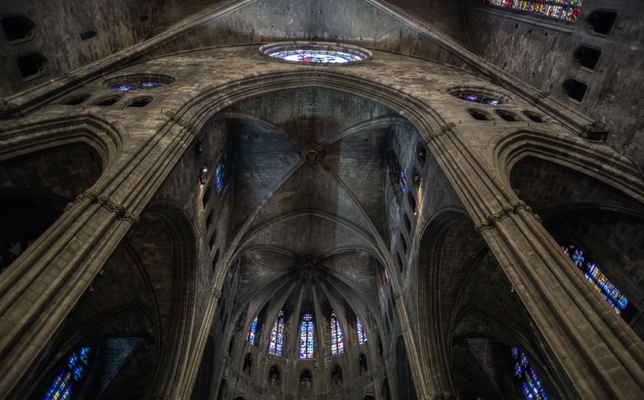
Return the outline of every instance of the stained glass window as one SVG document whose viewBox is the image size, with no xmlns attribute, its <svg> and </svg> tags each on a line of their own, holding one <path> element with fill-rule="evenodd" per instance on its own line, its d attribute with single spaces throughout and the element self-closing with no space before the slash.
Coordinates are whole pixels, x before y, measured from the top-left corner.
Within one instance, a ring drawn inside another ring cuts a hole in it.
<svg viewBox="0 0 644 400">
<path fill-rule="evenodd" d="M 360 344 L 362 344 L 367 341 L 367 338 L 360 320 L 358 319 L 356 319 L 356 327 L 358 338 L 359 345 Z"/>
<path fill-rule="evenodd" d="M 529 365 L 528 357 L 523 353 L 518 350 L 515 346 L 512 350 L 512 354 L 515 362 L 515 375 L 520 381 L 524 395 L 527 400 L 548 400 L 547 396 L 542 386 L 533 369 Z"/>
<path fill-rule="evenodd" d="M 221 158 L 217 166 L 216 171 L 216 182 L 217 188 L 219 195 L 221 195 L 225 187 L 230 176 L 231 170 L 231 157 L 228 150 L 226 151 Z"/>
<path fill-rule="evenodd" d="M 314 354 L 314 325 L 313 318 L 312 314 L 303 314 L 302 321 L 300 327 L 300 359 L 312 359 Z"/>
<path fill-rule="evenodd" d="M 256 316 L 252 322 L 248 333 L 246 339 L 251 345 L 255 345 L 255 340 L 257 328 L 258 320 L 258 316 Z"/>
<path fill-rule="evenodd" d="M 112 86 L 112 89 L 116 91 L 126 91 L 146 89 L 154 88 L 163 86 L 167 85 L 165 83 L 158 81 L 144 81 L 137 83 L 119 84 Z"/>
<path fill-rule="evenodd" d="M 582 5 L 582 0 L 541 0 L 535 1 L 513 0 L 486 0 L 487 4 L 490 4 L 496 6 L 529 12 L 563 20 L 572 21 L 576 21 Z"/>
<path fill-rule="evenodd" d="M 342 64 L 364 60 L 364 57 L 340 51 L 315 49 L 294 49 L 290 50 L 284 50 L 268 54 L 272 57 L 291 62 L 314 63 L 337 64 Z"/>
<path fill-rule="evenodd" d="M 269 354 L 275 355 L 281 357 L 282 351 L 283 336 L 284 326 L 284 314 L 281 310 L 278 317 L 273 326 L 271 333 L 269 345 Z"/>
<path fill-rule="evenodd" d="M 340 327 L 340 324 L 335 315 L 334 311 L 331 312 L 330 325 L 331 347 L 331 354 L 333 355 L 345 353 L 344 352 L 343 333 Z"/>
<path fill-rule="evenodd" d="M 72 354 L 68 358 L 66 366 L 55 379 L 44 398 L 46 400 L 70 400 L 72 393 L 72 387 L 74 383 L 81 384 L 84 377 L 84 370 L 89 363 L 90 347 L 82 347 L 79 351 Z"/>
<path fill-rule="evenodd" d="M 455 97 L 472 102 L 486 104 L 490 105 L 495 106 L 502 103 L 502 101 L 498 99 L 491 96 L 485 95 L 480 93 L 466 92 L 459 92 L 453 94 Z"/>
<path fill-rule="evenodd" d="M 405 174 L 395 153 L 392 149 L 388 151 L 387 158 L 389 170 L 389 176 L 392 183 L 394 187 L 394 191 L 399 202 L 407 187 L 407 180 Z"/>
<path fill-rule="evenodd" d="M 606 277 L 596 264 L 588 259 L 582 250 L 574 245 L 561 246 L 564 251 L 582 271 L 585 277 L 619 315 L 629 304 L 627 299 Z"/>
</svg>

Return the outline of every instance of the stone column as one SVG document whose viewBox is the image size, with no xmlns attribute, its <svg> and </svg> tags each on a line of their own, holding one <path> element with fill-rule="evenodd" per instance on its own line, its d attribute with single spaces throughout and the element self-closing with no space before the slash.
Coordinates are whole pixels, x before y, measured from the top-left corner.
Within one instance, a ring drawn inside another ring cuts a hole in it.
<svg viewBox="0 0 644 400">
<path fill-rule="evenodd" d="M 430 136 L 429 148 L 436 158 L 475 222 L 476 228 L 481 234 L 517 293 L 550 349 L 582 399 L 644 399 L 644 344 L 618 315 L 607 305 L 584 279 L 581 273 L 550 236 L 530 209 L 511 193 L 456 133 L 448 127 Z"/>
</svg>

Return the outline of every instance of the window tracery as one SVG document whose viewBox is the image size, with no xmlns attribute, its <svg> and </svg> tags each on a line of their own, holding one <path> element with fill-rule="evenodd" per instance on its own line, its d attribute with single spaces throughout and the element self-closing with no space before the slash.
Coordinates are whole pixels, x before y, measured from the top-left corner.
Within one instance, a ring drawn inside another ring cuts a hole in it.
<svg viewBox="0 0 644 400">
<path fill-rule="evenodd" d="M 269 345 L 269 354 L 275 355 L 281 357 L 282 351 L 283 336 L 284 326 L 284 314 L 281 310 L 275 322 L 271 332 L 270 340 Z"/>
<path fill-rule="evenodd" d="M 74 382 L 76 382 L 80 385 L 85 376 L 84 371 L 89 363 L 90 347 L 82 347 L 78 352 L 74 352 L 69 357 L 65 368 L 55 379 L 45 396 L 44 400 L 70 400 L 72 393 L 72 387 Z"/>
<path fill-rule="evenodd" d="M 356 329 L 358 337 L 358 341 L 360 345 L 367 341 L 367 337 L 364 331 L 361 321 L 358 319 L 356 319 Z"/>
<path fill-rule="evenodd" d="M 539 0 L 535 1 L 515 0 L 486 0 L 486 3 L 495 6 L 529 12 L 553 18 L 569 21 L 576 21 L 581 8 L 583 0 Z"/>
<path fill-rule="evenodd" d="M 335 311 L 332 311 L 330 321 L 331 345 L 331 354 L 334 355 L 345 353 L 344 352 L 343 333 L 340 327 L 340 324 L 335 315 Z"/>
<path fill-rule="evenodd" d="M 216 183 L 218 194 L 221 196 L 227 184 L 231 174 L 232 164 L 232 158 L 228 149 L 223 155 L 220 160 L 216 168 Z"/>
<path fill-rule="evenodd" d="M 526 399 L 529 400 L 549 400 L 542 386 L 541 382 L 536 375 L 533 369 L 529 365 L 529 360 L 527 356 L 518 350 L 515 346 L 512 350 L 512 354 L 515 362 L 515 375 L 521 382 L 522 390 Z"/>
<path fill-rule="evenodd" d="M 606 277 L 601 270 L 597 267 L 596 263 L 589 261 L 582 249 L 574 245 L 570 244 L 562 247 L 564 253 L 572 259 L 575 265 L 581 269 L 585 277 L 619 315 L 629 304 L 627 299 Z"/>
<path fill-rule="evenodd" d="M 257 328 L 258 320 L 258 316 L 256 316 L 252 322 L 250 328 L 249 332 L 247 334 L 246 338 L 247 342 L 253 345 L 255 344 L 255 340 Z"/>
<path fill-rule="evenodd" d="M 302 320 L 300 326 L 300 359 L 312 359 L 314 354 L 314 325 L 313 318 L 312 314 L 303 314 Z"/>
</svg>

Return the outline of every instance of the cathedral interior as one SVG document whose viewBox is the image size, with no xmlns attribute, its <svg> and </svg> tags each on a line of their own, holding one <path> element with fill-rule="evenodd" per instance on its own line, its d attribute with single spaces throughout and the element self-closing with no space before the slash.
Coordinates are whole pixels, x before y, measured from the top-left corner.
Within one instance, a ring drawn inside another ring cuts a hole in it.
<svg viewBox="0 0 644 400">
<path fill-rule="evenodd" d="M 102 0 L 4 0 L 0 8 L 0 399 L 37 400 L 251 400 L 256 399 L 377 400 L 644 399 L 644 4 L 639 0 Z"/>
</svg>

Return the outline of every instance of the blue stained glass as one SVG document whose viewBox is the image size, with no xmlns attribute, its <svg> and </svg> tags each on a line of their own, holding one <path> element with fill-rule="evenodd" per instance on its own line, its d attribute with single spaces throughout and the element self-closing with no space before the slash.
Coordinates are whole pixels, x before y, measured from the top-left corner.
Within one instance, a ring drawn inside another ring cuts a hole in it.
<svg viewBox="0 0 644 400">
<path fill-rule="evenodd" d="M 247 335 L 246 340 L 252 345 L 254 345 L 258 321 L 258 316 L 256 316 L 252 322 L 251 325 L 250 329 Z"/>
<path fill-rule="evenodd" d="M 367 341 L 367 339 L 366 334 L 365 334 L 360 320 L 358 319 L 357 318 L 356 327 L 358 338 L 359 344 L 362 344 Z"/>
<path fill-rule="evenodd" d="M 521 381 L 521 385 L 524 395 L 527 400 L 548 400 L 547 396 L 544 390 L 541 386 L 541 382 L 537 377 L 533 369 L 529 365 L 529 360 L 527 356 L 519 351 L 517 347 L 512 348 L 512 352 L 515 362 L 515 376 Z"/>
<path fill-rule="evenodd" d="M 281 356 L 282 350 L 283 335 L 284 325 L 284 314 L 281 310 L 276 321 L 272 329 L 271 334 L 269 345 L 269 354 Z"/>
<path fill-rule="evenodd" d="M 335 315 L 334 311 L 332 311 L 330 321 L 331 343 L 331 355 L 341 354 L 344 352 L 343 333 L 340 327 L 340 324 Z"/>
<path fill-rule="evenodd" d="M 74 353 L 68 357 L 66 368 L 57 376 L 44 397 L 45 400 L 68 400 L 72 393 L 72 381 L 80 382 L 83 376 L 84 366 L 88 364 L 90 349 L 89 347 L 84 347 L 79 350 L 78 354 Z"/>
<path fill-rule="evenodd" d="M 227 150 L 221 158 L 217 166 L 216 171 L 216 184 L 219 195 L 221 195 L 227 183 L 230 171 L 230 156 Z"/>
<path fill-rule="evenodd" d="M 268 54 L 269 56 L 290 62 L 312 63 L 333 64 L 342 64 L 360 61 L 364 58 L 361 56 L 339 51 L 328 50 L 302 49 L 294 49 L 292 50 L 288 50 L 280 51 Z"/>
<path fill-rule="evenodd" d="M 562 246 L 563 252 L 572 259 L 576 266 L 581 269 L 585 277 L 618 314 L 628 306 L 628 300 L 606 277 L 594 262 L 588 261 L 583 251 L 572 244 L 567 246 Z"/>
<path fill-rule="evenodd" d="M 314 352 L 314 323 L 312 319 L 312 314 L 303 314 L 302 321 L 300 327 L 300 359 L 309 359 L 313 358 Z"/>
<path fill-rule="evenodd" d="M 494 106 L 498 105 L 501 101 L 497 99 L 490 96 L 478 93 L 464 92 L 456 93 L 454 95 L 459 98 L 465 100 L 472 102 L 487 104 Z"/>
<path fill-rule="evenodd" d="M 116 91 L 127 91 L 136 90 L 147 89 L 164 86 L 167 84 L 157 81 L 144 81 L 144 82 L 125 84 L 120 84 L 112 86 L 112 89 Z"/>
</svg>

